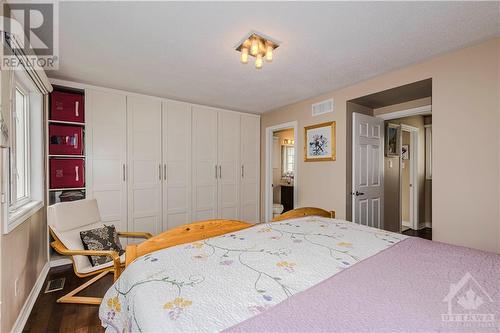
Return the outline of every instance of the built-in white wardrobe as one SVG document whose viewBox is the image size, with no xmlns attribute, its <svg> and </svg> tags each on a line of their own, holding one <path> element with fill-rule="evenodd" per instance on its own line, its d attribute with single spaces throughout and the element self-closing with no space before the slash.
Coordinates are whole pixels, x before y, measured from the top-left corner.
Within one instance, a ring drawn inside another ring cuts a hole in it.
<svg viewBox="0 0 500 333">
<path fill-rule="evenodd" d="M 86 88 L 86 130 L 87 178 L 86 185 L 88 197 L 97 199 L 103 220 L 114 223 L 119 230 L 138 231 L 147 231 L 155 234 L 180 225 L 200 220 L 217 218 L 236 219 L 255 223 L 259 222 L 260 158 L 260 120 L 259 116 L 135 94 L 128 94 L 111 90 Z"/>
</svg>

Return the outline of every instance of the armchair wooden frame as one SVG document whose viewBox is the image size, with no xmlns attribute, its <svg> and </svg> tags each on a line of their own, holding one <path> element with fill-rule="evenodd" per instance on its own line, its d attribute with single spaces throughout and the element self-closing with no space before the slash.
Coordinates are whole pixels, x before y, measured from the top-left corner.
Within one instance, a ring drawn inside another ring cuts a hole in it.
<svg viewBox="0 0 500 333">
<path fill-rule="evenodd" d="M 49 227 L 50 233 L 54 240 L 51 244 L 52 248 L 61 255 L 70 256 L 73 263 L 73 268 L 76 275 L 81 278 L 96 275 L 96 276 L 86 282 L 57 300 L 58 303 L 86 304 L 91 305 L 99 305 L 103 299 L 98 297 L 74 296 L 102 278 L 107 274 L 113 272 L 115 282 L 120 275 L 122 270 L 122 266 L 118 252 L 114 251 L 84 250 L 75 250 L 69 249 L 62 243 L 54 232 Z M 79 255 L 88 256 L 92 255 L 97 256 L 107 256 L 111 258 L 113 262 L 112 266 L 86 273 L 77 272 L 73 257 L 75 255 Z M 143 232 L 118 232 L 119 236 L 123 237 L 142 238 L 149 239 L 153 236 L 149 233 Z"/>
</svg>

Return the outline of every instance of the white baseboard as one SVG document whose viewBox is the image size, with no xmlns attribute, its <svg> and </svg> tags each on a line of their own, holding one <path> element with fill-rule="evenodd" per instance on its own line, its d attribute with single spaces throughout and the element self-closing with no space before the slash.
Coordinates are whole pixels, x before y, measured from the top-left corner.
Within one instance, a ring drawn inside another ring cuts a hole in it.
<svg viewBox="0 0 500 333">
<path fill-rule="evenodd" d="M 418 227 L 419 230 L 425 228 L 432 228 L 432 223 L 430 222 L 423 222 L 425 223 L 420 223 Z"/>
<path fill-rule="evenodd" d="M 408 221 L 402 221 L 402 225 L 406 227 L 411 228 L 413 227 L 412 223 Z"/>
<path fill-rule="evenodd" d="M 59 258 L 61 259 L 56 259 L 50 260 L 50 267 L 56 267 L 65 265 L 72 264 L 72 263 L 71 259 L 67 258 Z"/>
<path fill-rule="evenodd" d="M 11 333 L 18 333 L 22 332 L 31 312 L 39 294 L 43 286 L 48 273 L 50 268 L 49 262 L 47 262 L 42 269 L 21 310 L 12 328 Z"/>
</svg>

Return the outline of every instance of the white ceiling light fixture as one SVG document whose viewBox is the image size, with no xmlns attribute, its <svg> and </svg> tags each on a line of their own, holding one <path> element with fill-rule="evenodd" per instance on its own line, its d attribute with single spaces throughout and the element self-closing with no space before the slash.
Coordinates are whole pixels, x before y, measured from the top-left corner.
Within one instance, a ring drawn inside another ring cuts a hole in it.
<svg viewBox="0 0 500 333">
<path fill-rule="evenodd" d="M 280 42 L 273 39 L 260 33 L 252 31 L 244 37 L 235 47 L 236 51 L 240 52 L 240 60 L 242 64 L 247 64 L 249 55 L 255 57 L 255 68 L 260 70 L 263 66 L 263 62 L 264 58 L 267 62 L 272 62 L 274 50 L 279 46 Z"/>
</svg>

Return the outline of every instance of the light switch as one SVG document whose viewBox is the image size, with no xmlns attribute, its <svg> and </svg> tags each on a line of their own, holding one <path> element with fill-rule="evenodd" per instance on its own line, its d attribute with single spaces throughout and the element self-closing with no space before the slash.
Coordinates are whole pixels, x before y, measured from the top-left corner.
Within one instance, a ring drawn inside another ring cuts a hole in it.
<svg viewBox="0 0 500 333">
<path fill-rule="evenodd" d="M 389 159 L 389 168 L 392 168 L 393 164 L 391 159 Z"/>
</svg>

